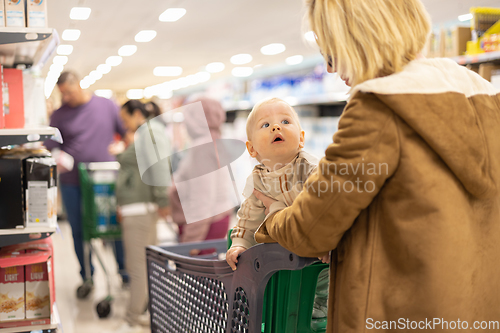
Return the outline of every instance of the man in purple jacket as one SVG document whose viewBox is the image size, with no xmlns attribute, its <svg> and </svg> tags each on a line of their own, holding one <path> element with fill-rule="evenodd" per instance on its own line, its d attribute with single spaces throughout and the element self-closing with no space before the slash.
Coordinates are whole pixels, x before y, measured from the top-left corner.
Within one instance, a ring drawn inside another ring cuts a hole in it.
<svg viewBox="0 0 500 333">
<path fill-rule="evenodd" d="M 103 162 L 116 160 L 108 152 L 108 146 L 113 140 L 116 133 L 122 136 L 126 133 L 119 117 L 118 108 L 111 100 L 94 95 L 81 89 L 77 75 L 72 72 L 64 72 L 60 75 L 57 85 L 62 95 L 63 105 L 51 115 L 50 126 L 56 127 L 60 130 L 63 140 L 63 145 L 51 140 L 45 142 L 46 147 L 50 150 L 59 148 L 74 158 L 74 166 L 72 170 L 60 175 L 60 187 L 63 201 L 73 234 L 75 251 L 81 267 L 80 273 L 84 281 L 84 289 L 91 290 L 92 280 L 86 280 L 86 272 L 84 262 L 81 205 L 81 196 L 77 163 L 84 162 Z M 123 250 L 121 241 L 116 241 L 117 260 L 119 268 L 123 272 Z M 91 264 L 91 277 L 93 273 L 93 268 Z"/>
</svg>

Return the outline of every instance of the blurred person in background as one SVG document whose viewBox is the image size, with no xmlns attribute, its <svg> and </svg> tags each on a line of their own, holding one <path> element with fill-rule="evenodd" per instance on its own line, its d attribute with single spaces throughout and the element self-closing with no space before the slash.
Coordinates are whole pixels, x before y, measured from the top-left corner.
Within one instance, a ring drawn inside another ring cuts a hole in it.
<svg viewBox="0 0 500 333">
<path fill-rule="evenodd" d="M 230 191 L 235 191 L 231 188 L 225 188 L 218 176 L 197 178 L 207 173 L 203 171 L 208 166 L 216 166 L 218 157 L 215 153 L 216 141 L 221 138 L 221 125 L 226 121 L 226 113 L 219 101 L 205 97 L 199 97 L 189 102 L 184 112 L 184 123 L 191 140 L 191 149 L 187 150 L 185 155 L 180 162 L 173 176 L 175 184 L 170 188 L 169 193 L 172 219 L 179 227 L 179 242 L 191 242 L 225 238 L 228 231 L 230 217 L 233 210 L 221 211 L 217 208 L 230 206 Z M 187 208 L 190 215 L 204 215 L 208 212 L 214 212 L 211 216 L 193 223 L 187 222 L 185 214 Z M 182 182 L 182 186 L 189 199 L 181 202 L 176 184 Z M 196 102 L 201 102 L 205 118 L 196 112 L 195 106 Z M 194 178 L 198 179 L 194 182 L 187 182 Z M 192 255 L 199 254 L 194 251 Z"/>
<path fill-rule="evenodd" d="M 44 143 L 48 150 L 52 150 L 56 148 L 69 155 L 75 160 L 72 170 L 65 170 L 58 166 L 61 194 L 67 217 L 72 229 L 75 250 L 80 266 L 80 273 L 84 283 L 76 290 L 79 298 L 85 297 L 93 287 L 93 282 L 92 278 L 94 269 L 89 256 L 91 272 L 86 272 L 84 259 L 81 202 L 81 191 L 78 170 L 78 163 L 115 161 L 114 157 L 108 153 L 108 147 L 113 141 L 116 134 L 123 136 L 125 132 L 118 113 L 118 106 L 108 99 L 96 96 L 80 88 L 80 80 L 74 72 L 67 71 L 60 74 L 57 85 L 61 93 L 62 101 L 61 107 L 53 112 L 50 117 L 50 126 L 58 128 L 61 133 L 63 140 L 62 145 L 50 139 Z M 121 241 L 115 241 L 117 263 L 124 282 L 128 281 L 123 262 L 123 250 Z"/>
<path fill-rule="evenodd" d="M 124 247 L 126 268 L 130 278 L 130 298 L 126 315 L 126 323 L 116 332 L 141 332 L 140 326 L 146 326 L 150 324 L 148 316 L 145 312 L 148 302 L 146 257 L 145 248 L 149 245 L 156 245 L 157 238 L 156 227 L 158 216 L 166 218 L 169 214 L 167 191 L 166 186 L 153 186 L 145 184 L 141 178 L 135 149 L 142 149 L 139 142 L 134 142 L 134 134 L 141 125 L 148 121 L 148 126 L 155 139 L 157 145 L 162 147 L 162 153 L 168 156 L 169 152 L 164 150 L 170 146 L 166 139 L 164 124 L 156 119 L 150 119 L 150 114 L 143 103 L 137 100 L 130 100 L 121 107 L 120 115 L 128 132 L 128 147 L 122 152 L 119 144 L 113 144 L 109 148 L 111 154 L 117 154 L 117 160 L 120 164 L 118 175 L 115 188 L 119 219 L 121 227 Z"/>
</svg>

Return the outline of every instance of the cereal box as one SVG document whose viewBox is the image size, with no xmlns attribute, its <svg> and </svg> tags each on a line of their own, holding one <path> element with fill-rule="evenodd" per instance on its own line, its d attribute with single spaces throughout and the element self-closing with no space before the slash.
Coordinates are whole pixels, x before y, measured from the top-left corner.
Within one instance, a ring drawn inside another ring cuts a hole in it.
<svg viewBox="0 0 500 333">
<path fill-rule="evenodd" d="M 50 317 L 50 293 L 48 271 L 49 262 L 44 263 L 39 263 L 30 265 L 26 265 L 26 281 L 25 286 L 26 290 L 25 294 L 26 298 L 26 319 L 41 318 L 46 318 Z M 27 253 L 31 251 L 33 250 L 27 250 Z"/>
<path fill-rule="evenodd" d="M 25 281 L 24 266 L 14 266 L 10 267 L 4 267 L 0 268 L 0 321 L 24 320 L 25 316 L 25 298 L 24 285 Z M 18 256 L 20 252 L 15 252 L 8 254 L 2 254 L 2 257 L 11 257 Z"/>
</svg>

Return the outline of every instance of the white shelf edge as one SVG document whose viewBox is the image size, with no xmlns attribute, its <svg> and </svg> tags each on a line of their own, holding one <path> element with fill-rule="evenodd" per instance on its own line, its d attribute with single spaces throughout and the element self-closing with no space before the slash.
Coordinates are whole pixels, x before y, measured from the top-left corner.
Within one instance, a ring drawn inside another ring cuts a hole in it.
<svg viewBox="0 0 500 333">
<path fill-rule="evenodd" d="M 37 33 L 41 34 L 48 33 L 52 33 L 53 29 L 54 28 L 43 28 L 23 27 L 1 27 L 0 29 L 0 33 L 5 33 L 3 32 L 12 33 Z"/>
<path fill-rule="evenodd" d="M 0 136 L 26 135 L 31 134 L 51 135 L 55 135 L 57 133 L 57 129 L 53 127 L 45 126 L 41 126 L 39 127 L 29 127 L 17 129 L 0 129 Z"/>
<path fill-rule="evenodd" d="M 500 60 L 500 51 L 496 51 L 492 52 L 487 52 L 479 54 L 473 55 L 465 55 L 456 57 L 452 57 L 451 59 L 460 64 L 470 64 L 479 63 L 497 60 Z"/>
<path fill-rule="evenodd" d="M 29 234 L 36 233 L 51 233 L 49 232 L 55 233 L 56 231 L 56 227 L 25 227 L 27 228 L 6 229 L 0 229 L 0 236 L 13 235 Z"/>
</svg>

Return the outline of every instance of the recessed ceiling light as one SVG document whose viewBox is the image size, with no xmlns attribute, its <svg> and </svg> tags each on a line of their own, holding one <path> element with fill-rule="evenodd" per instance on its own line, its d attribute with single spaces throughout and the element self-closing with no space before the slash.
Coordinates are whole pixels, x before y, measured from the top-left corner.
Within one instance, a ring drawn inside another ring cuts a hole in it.
<svg viewBox="0 0 500 333">
<path fill-rule="evenodd" d="M 284 52 L 286 49 L 285 45 L 284 45 L 280 43 L 273 43 L 262 47 L 261 49 L 261 53 L 262 53 L 265 55 L 275 55 Z"/>
<path fill-rule="evenodd" d="M 314 42 L 316 41 L 315 34 L 313 31 L 309 31 L 304 34 L 305 39 L 310 42 Z"/>
<path fill-rule="evenodd" d="M 120 56 L 111 56 L 106 59 L 105 63 L 110 66 L 116 66 L 122 63 L 122 57 Z"/>
<path fill-rule="evenodd" d="M 66 56 L 55 56 L 53 59 L 53 64 L 60 65 L 65 65 L 68 61 L 68 57 Z"/>
<path fill-rule="evenodd" d="M 209 64 L 205 66 L 206 71 L 207 71 L 211 73 L 215 73 L 223 71 L 225 69 L 225 65 L 221 62 L 214 62 Z"/>
<path fill-rule="evenodd" d="M 232 71 L 232 75 L 236 77 L 246 77 L 250 76 L 253 72 L 253 69 L 250 67 L 234 67 Z"/>
<path fill-rule="evenodd" d="M 209 80 L 211 76 L 210 73 L 202 71 L 195 74 L 199 83 L 205 82 Z"/>
<path fill-rule="evenodd" d="M 303 56 L 301 55 L 294 55 L 296 56 L 292 56 L 285 59 L 285 62 L 289 65 L 295 65 L 301 63 L 303 60 Z"/>
<path fill-rule="evenodd" d="M 157 34 L 157 32 L 153 30 L 143 30 L 136 34 L 135 39 L 136 42 L 148 42 L 155 38 Z"/>
<path fill-rule="evenodd" d="M 85 7 L 73 7 L 70 12 L 70 18 L 74 20 L 87 20 L 89 17 L 91 12 L 91 8 Z"/>
<path fill-rule="evenodd" d="M 60 45 L 57 47 L 57 51 L 56 51 L 58 55 L 70 55 L 73 51 L 73 46 L 71 45 Z"/>
<path fill-rule="evenodd" d="M 182 8 L 170 8 L 165 11 L 159 16 L 159 20 L 162 22 L 174 22 L 178 20 L 186 14 L 186 9 Z"/>
<path fill-rule="evenodd" d="M 49 73 L 51 76 L 55 76 L 59 77 L 59 74 L 63 71 L 64 67 L 62 64 L 55 64 L 55 63 L 51 65 L 49 69 Z M 53 74 L 50 74 L 51 73 Z"/>
<path fill-rule="evenodd" d="M 96 81 L 102 78 L 103 75 L 97 71 L 95 70 L 94 70 L 90 72 L 89 75 L 90 78 Z"/>
<path fill-rule="evenodd" d="M 96 71 L 102 74 L 106 74 L 110 72 L 111 70 L 111 66 L 108 64 L 101 64 L 97 66 Z"/>
<path fill-rule="evenodd" d="M 258 64 L 254 66 L 252 67 L 254 68 L 258 68 L 264 66 L 262 64 Z"/>
<path fill-rule="evenodd" d="M 144 90 L 142 89 L 131 89 L 126 92 L 127 99 L 142 99 L 144 96 Z"/>
<path fill-rule="evenodd" d="M 80 87 L 83 89 L 88 89 L 90 86 L 90 82 L 89 82 L 85 80 L 81 80 L 80 83 Z"/>
<path fill-rule="evenodd" d="M 118 54 L 121 56 L 130 56 L 134 54 L 137 50 L 137 46 L 135 45 L 124 45 L 118 50 Z"/>
<path fill-rule="evenodd" d="M 94 94 L 100 97 L 103 97 L 109 99 L 113 96 L 113 91 L 110 89 L 99 89 L 94 91 Z"/>
<path fill-rule="evenodd" d="M 230 58 L 230 62 L 236 65 L 239 65 L 246 64 L 252 61 L 253 57 L 249 54 L 238 54 L 236 55 L 235 55 Z"/>
<path fill-rule="evenodd" d="M 177 66 L 159 66 L 154 68 L 153 73 L 156 76 L 178 76 L 182 74 L 182 68 Z"/>
<path fill-rule="evenodd" d="M 67 29 L 63 31 L 61 38 L 64 40 L 71 41 L 75 41 L 79 39 L 81 32 L 80 30 L 76 29 Z"/>
<path fill-rule="evenodd" d="M 470 14 L 466 14 L 458 16 L 458 19 L 463 22 L 466 21 L 468 21 L 472 19 L 473 17 L 473 15 L 469 13 Z"/>
</svg>

